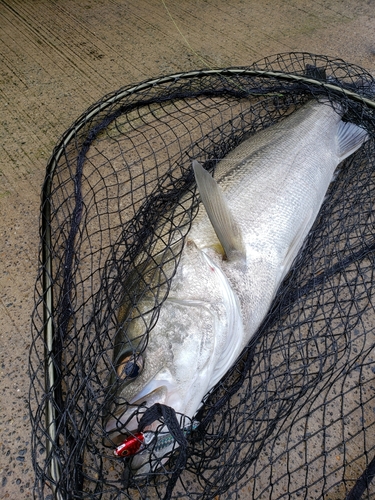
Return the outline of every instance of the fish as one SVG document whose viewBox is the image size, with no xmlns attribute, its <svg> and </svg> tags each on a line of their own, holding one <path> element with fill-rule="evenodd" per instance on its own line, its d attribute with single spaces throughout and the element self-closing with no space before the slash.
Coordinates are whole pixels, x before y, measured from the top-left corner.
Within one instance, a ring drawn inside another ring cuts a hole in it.
<svg viewBox="0 0 375 500">
<path fill-rule="evenodd" d="M 213 176 L 196 160 L 191 162 L 200 198 L 199 211 L 186 238 L 178 267 L 173 277 L 168 295 L 159 312 L 158 318 L 147 339 L 147 348 L 143 345 L 144 317 L 151 314 L 152 302 L 147 293 L 139 292 L 138 315 L 125 303 L 120 309 L 119 323 L 127 326 L 117 334 L 114 359 L 117 377 L 116 400 L 122 399 L 128 403 L 117 408 L 113 404 L 105 419 L 105 430 L 113 442 L 122 443 L 116 456 L 126 456 L 127 443 L 137 441 L 131 466 L 135 474 L 148 473 L 167 461 L 171 450 L 177 446 L 173 439 L 166 439 L 168 446 L 157 446 L 158 436 L 168 435 L 168 429 L 157 422 L 146 428 L 143 434 L 137 433 L 140 417 L 137 407 L 149 408 L 158 402 L 193 420 L 204 398 L 234 364 L 265 318 L 280 285 L 292 266 L 319 212 L 338 165 L 360 147 L 368 139 L 366 130 L 342 119 L 343 113 L 339 105 L 323 100 L 310 100 L 281 121 L 245 139 L 218 163 Z M 160 432 L 155 437 L 157 452 L 142 442 L 152 443 L 152 434 L 158 423 Z M 137 289 L 137 279 L 129 275 L 127 287 Z M 150 273 L 147 267 L 136 269 L 138 275 Z"/>
</svg>

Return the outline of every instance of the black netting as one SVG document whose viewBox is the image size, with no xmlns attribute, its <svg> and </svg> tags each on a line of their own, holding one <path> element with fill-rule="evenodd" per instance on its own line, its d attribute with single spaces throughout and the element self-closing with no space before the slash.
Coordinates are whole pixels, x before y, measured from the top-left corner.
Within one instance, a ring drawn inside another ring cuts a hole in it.
<svg viewBox="0 0 375 500">
<path fill-rule="evenodd" d="M 375 485 L 370 482 L 375 458 L 375 321 L 373 301 L 375 242 L 374 234 L 375 142 L 374 79 L 364 70 L 340 60 L 300 53 L 279 55 L 244 68 L 199 71 L 165 77 L 122 89 L 104 98 L 76 121 L 55 149 L 47 169 L 42 202 L 40 273 L 37 280 L 30 360 L 33 459 L 36 473 L 35 498 L 127 499 L 188 498 L 318 499 L 375 498 Z M 157 404 L 147 410 L 141 405 L 134 408 L 140 418 L 139 432 L 155 420 L 169 429 L 166 438 L 178 445 L 167 462 L 150 455 L 159 465 L 146 474 L 133 475 L 130 460 L 113 456 L 114 438 L 105 428 L 105 419 L 128 407 L 128 400 L 115 397 L 119 382 L 115 374 L 118 362 L 116 335 L 129 326 L 129 318 L 143 317 L 143 330 L 134 342 L 133 357 L 147 351 L 148 335 L 157 321 L 183 250 L 186 237 L 199 207 L 191 161 L 197 158 L 213 171 L 218 161 L 245 138 L 282 119 L 310 99 L 323 97 L 341 105 L 346 119 L 367 129 L 370 139 L 340 167 L 308 239 L 279 290 L 269 314 L 241 357 L 209 394 L 193 420 L 175 413 L 173 408 Z"/>
</svg>

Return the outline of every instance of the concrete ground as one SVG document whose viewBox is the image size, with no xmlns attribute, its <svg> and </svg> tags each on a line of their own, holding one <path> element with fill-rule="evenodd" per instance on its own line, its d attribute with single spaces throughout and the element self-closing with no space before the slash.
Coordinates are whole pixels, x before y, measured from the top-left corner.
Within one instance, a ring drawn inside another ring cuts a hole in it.
<svg viewBox="0 0 375 500">
<path fill-rule="evenodd" d="M 27 405 L 29 384 L 27 370 L 30 341 L 30 318 L 34 301 L 34 286 L 37 272 L 39 240 L 38 232 L 40 195 L 47 161 L 59 137 L 86 108 L 106 94 L 128 84 L 169 73 L 207 67 L 247 65 L 265 56 L 287 51 L 304 51 L 338 57 L 361 66 L 375 75 L 375 5 L 369 0 L 344 1 L 340 0 L 190 0 L 81 0 L 2 0 L 0 4 L 0 147 L 0 254 L 1 258 L 0 277 L 0 499 L 32 499 L 33 473 L 30 454 L 30 425 Z"/>
</svg>

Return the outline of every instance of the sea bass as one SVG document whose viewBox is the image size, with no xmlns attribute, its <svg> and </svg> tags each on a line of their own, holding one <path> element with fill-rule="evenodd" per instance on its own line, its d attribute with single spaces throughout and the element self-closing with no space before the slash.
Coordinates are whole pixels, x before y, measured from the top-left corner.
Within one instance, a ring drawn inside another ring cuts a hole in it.
<svg viewBox="0 0 375 500">
<path fill-rule="evenodd" d="M 213 178 L 196 160 L 192 164 L 201 200 L 199 212 L 188 234 L 177 271 L 173 278 L 168 296 L 161 308 L 157 323 L 151 331 L 145 353 L 138 355 L 137 351 L 144 325 L 142 318 L 127 319 L 126 337 L 119 332 L 116 339 L 115 365 L 120 382 L 116 394 L 132 405 L 112 410 L 105 420 L 106 431 L 113 441 L 118 442 L 137 432 L 139 417 L 134 416 L 137 405 L 151 406 L 159 402 L 193 419 L 207 393 L 233 365 L 265 317 L 280 285 L 290 268 L 317 216 L 338 164 L 360 147 L 367 137 L 365 130 L 353 124 L 342 121 L 339 107 L 334 108 L 327 102 L 310 101 L 279 123 L 261 131 L 243 142 L 218 163 Z M 153 467 L 148 450 L 133 458 L 132 467 L 146 473 Z M 146 315 L 152 309 L 146 293 L 137 308 Z M 153 452 L 153 457 L 162 457 L 172 449 L 172 444 Z"/>
</svg>

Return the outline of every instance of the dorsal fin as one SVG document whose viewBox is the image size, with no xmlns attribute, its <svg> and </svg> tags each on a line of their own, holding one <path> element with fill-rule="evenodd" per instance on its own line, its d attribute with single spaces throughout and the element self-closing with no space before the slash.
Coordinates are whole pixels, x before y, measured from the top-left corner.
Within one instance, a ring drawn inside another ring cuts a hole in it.
<svg viewBox="0 0 375 500">
<path fill-rule="evenodd" d="M 206 171 L 198 161 L 194 160 L 193 165 L 194 173 L 201 199 L 211 223 L 220 242 L 223 247 L 226 256 L 228 260 L 240 257 L 244 258 L 245 254 L 242 242 L 241 233 L 231 213 L 224 195 L 220 187 L 210 173 Z"/>
</svg>

